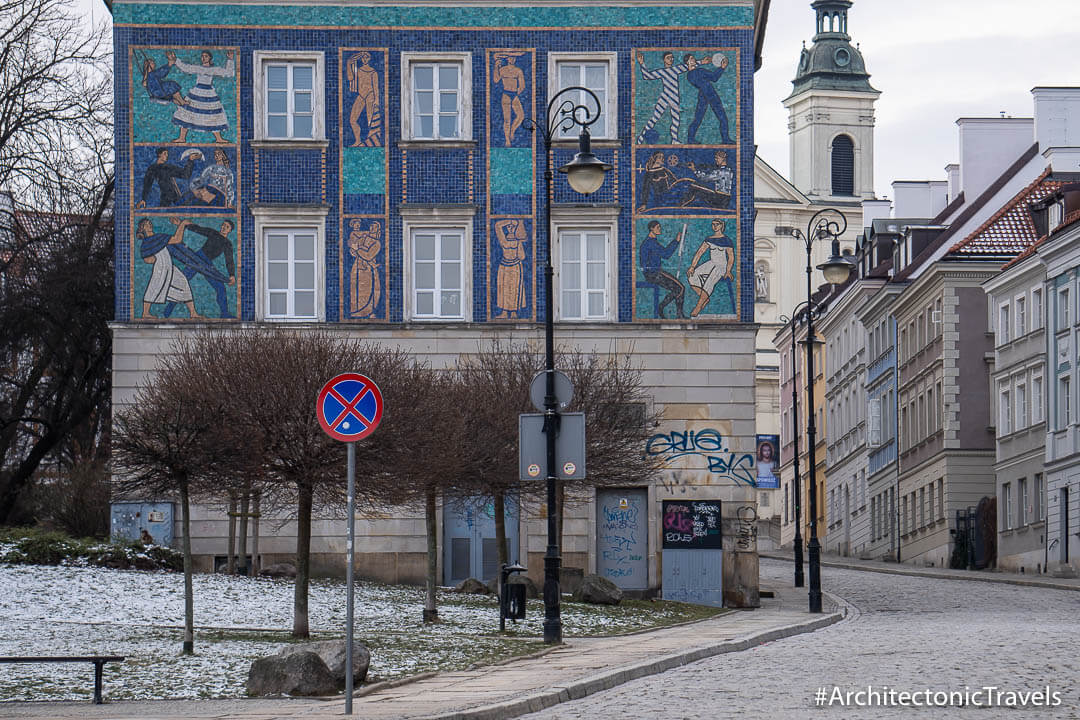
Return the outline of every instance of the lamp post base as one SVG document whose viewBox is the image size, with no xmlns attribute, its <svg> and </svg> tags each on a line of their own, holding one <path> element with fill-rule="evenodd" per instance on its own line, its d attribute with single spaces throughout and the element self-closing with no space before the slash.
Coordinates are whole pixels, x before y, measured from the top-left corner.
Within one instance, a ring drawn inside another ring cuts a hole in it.
<svg viewBox="0 0 1080 720">
<path fill-rule="evenodd" d="M 803 587 L 805 583 L 804 576 L 804 564 L 802 543 L 801 538 L 796 538 L 794 545 L 794 560 L 795 564 L 794 577 L 794 587 Z"/>
<path fill-rule="evenodd" d="M 812 537 L 808 545 L 810 586 L 809 591 L 809 612 L 814 613 L 822 613 L 822 596 L 820 580 L 820 545 L 817 537 Z"/>
<path fill-rule="evenodd" d="M 543 590 L 545 609 L 545 618 L 543 626 L 544 634 L 544 643 L 549 644 L 560 644 L 562 640 L 562 629 L 560 613 L 560 587 L 559 578 L 561 566 L 561 558 L 558 553 L 557 547 L 549 546 L 544 559 L 545 575 Z"/>
</svg>

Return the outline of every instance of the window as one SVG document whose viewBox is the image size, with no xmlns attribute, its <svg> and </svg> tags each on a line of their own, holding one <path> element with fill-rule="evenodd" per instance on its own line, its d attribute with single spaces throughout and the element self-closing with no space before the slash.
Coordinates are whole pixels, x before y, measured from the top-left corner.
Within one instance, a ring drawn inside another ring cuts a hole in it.
<svg viewBox="0 0 1080 720">
<path fill-rule="evenodd" d="M 1019 430 L 1027 427 L 1028 423 L 1027 408 L 1028 410 L 1027 397 L 1027 388 L 1026 383 L 1021 382 L 1016 385 L 1015 391 L 1016 429 Z"/>
<path fill-rule="evenodd" d="M 935 517 L 935 503 L 934 494 L 935 490 L 933 482 L 930 482 L 927 487 L 927 510 L 928 524 L 933 524 Z"/>
<path fill-rule="evenodd" d="M 938 430 L 937 423 L 934 388 L 932 387 L 927 390 L 927 434 L 933 434 Z"/>
<path fill-rule="evenodd" d="M 1031 420 L 1034 425 L 1043 422 L 1044 416 L 1043 405 L 1044 401 L 1043 396 L 1043 377 L 1040 375 L 1033 375 L 1032 380 L 1031 407 Z"/>
<path fill-rule="evenodd" d="M 1032 509 L 1031 518 L 1034 523 L 1045 519 L 1045 488 L 1042 473 L 1037 473 L 1033 476 L 1032 499 Z"/>
<path fill-rule="evenodd" d="M 324 55 L 320 52 L 280 52 L 254 51 L 253 64 L 256 76 L 253 90 L 255 114 L 254 133 L 256 141 L 287 142 L 325 142 Z"/>
<path fill-rule="evenodd" d="M 1058 378 L 1058 395 L 1057 399 L 1058 415 L 1058 429 L 1065 429 L 1071 422 L 1072 417 L 1071 408 L 1071 397 L 1070 378 L 1066 376 Z"/>
<path fill-rule="evenodd" d="M 285 209 L 256 205 L 251 208 L 255 219 L 256 255 L 256 316 L 263 320 L 288 321 L 318 321 L 325 319 L 324 292 L 325 259 L 324 248 L 326 207 L 296 207 Z"/>
<path fill-rule="evenodd" d="M 1028 505 L 1029 501 L 1028 494 L 1028 490 L 1026 478 L 1019 478 L 1017 486 L 1017 526 L 1021 527 L 1029 523 L 1031 518 L 1028 515 Z"/>
<path fill-rule="evenodd" d="M 1010 399 L 1010 393 L 1003 384 L 999 393 L 999 422 L 997 434 L 1000 436 L 1009 434 L 1012 431 L 1011 426 L 1011 419 L 1012 409 Z"/>
<path fill-rule="evenodd" d="M 1070 300 L 1069 289 L 1066 287 L 1058 291 L 1058 322 L 1056 328 L 1058 330 L 1067 328 L 1070 324 Z"/>
<path fill-rule="evenodd" d="M 999 307 L 998 335 L 997 342 L 998 345 L 1003 345 L 1008 343 L 1010 339 L 1009 304 L 1004 304 Z"/>
<path fill-rule="evenodd" d="M 419 319 L 464 319 L 465 303 L 465 238 L 463 229 L 443 229 L 417 228 L 411 234 L 412 317 Z"/>
<path fill-rule="evenodd" d="M 944 497 L 943 478 L 939 478 L 937 481 L 937 498 L 938 502 L 937 509 L 937 519 L 945 519 L 945 508 Z"/>
<path fill-rule="evenodd" d="M 553 97 L 559 90 L 574 86 L 582 86 L 594 92 L 600 104 L 600 115 L 597 121 L 588 127 L 592 136 L 599 139 L 614 139 L 616 130 L 615 123 L 608 118 L 618 118 L 617 103 L 617 53 L 580 54 L 566 53 L 548 53 L 549 97 Z M 592 104 L 585 93 L 568 93 L 563 97 L 585 105 L 592 111 Z M 560 128 L 558 138 L 577 139 L 580 127 L 575 126 L 569 129 Z"/>
<path fill-rule="evenodd" d="M 612 269 L 614 264 L 611 256 L 613 244 L 610 231 L 605 228 L 585 228 L 581 229 L 560 229 L 558 236 L 559 271 L 558 284 L 558 318 L 565 320 L 605 320 L 610 318 L 612 313 L 611 290 L 613 286 Z"/>
<path fill-rule="evenodd" d="M 1015 337 L 1019 338 L 1026 334 L 1027 330 L 1026 321 L 1027 323 L 1026 312 L 1026 300 L 1025 296 L 1020 296 L 1014 299 L 1015 309 Z"/>
<path fill-rule="evenodd" d="M 1031 289 L 1031 321 L 1032 329 L 1035 330 L 1042 328 L 1044 324 L 1043 315 L 1043 292 L 1041 287 Z"/>
<path fill-rule="evenodd" d="M 472 139 L 471 62 L 469 53 L 402 53 L 402 139 L 407 140 L 444 140 L 455 141 Z"/>
<path fill-rule="evenodd" d="M 1002 514 L 1002 530 L 1008 530 L 1012 528 L 1011 490 L 1011 483 L 1003 483 L 1001 492 L 1002 494 L 1001 500 Z"/>
<path fill-rule="evenodd" d="M 919 527 L 921 528 L 926 526 L 926 488 L 924 487 L 919 489 L 919 503 L 918 507 L 919 515 Z"/>
<path fill-rule="evenodd" d="M 854 144 L 851 138 L 846 135 L 839 135 L 832 141 L 832 160 L 831 164 L 832 178 L 832 195 L 837 196 L 854 196 Z"/>
</svg>

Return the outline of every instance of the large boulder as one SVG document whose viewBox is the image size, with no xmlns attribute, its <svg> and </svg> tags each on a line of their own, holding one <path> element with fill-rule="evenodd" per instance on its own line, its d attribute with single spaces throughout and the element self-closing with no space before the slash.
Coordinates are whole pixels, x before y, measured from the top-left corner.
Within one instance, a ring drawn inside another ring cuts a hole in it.
<svg viewBox="0 0 1080 720">
<path fill-rule="evenodd" d="M 266 577 L 276 577 L 295 578 L 297 573 L 295 566 L 288 563 L 277 563 L 265 567 L 261 570 L 260 575 Z"/>
<path fill-rule="evenodd" d="M 581 583 L 573 595 L 574 601 L 608 605 L 618 605 L 623 597 L 623 592 L 612 581 L 595 574 L 590 574 L 583 577 Z"/>
<path fill-rule="evenodd" d="M 318 655 L 328 668 L 338 688 L 344 688 L 346 679 L 346 643 L 344 639 L 300 643 L 287 646 L 278 652 L 278 656 L 284 657 L 306 652 L 312 652 Z M 353 644 L 353 672 L 354 686 L 362 683 L 366 676 L 370 662 L 370 652 L 364 643 L 354 639 Z"/>
<path fill-rule="evenodd" d="M 460 583 L 455 587 L 454 592 L 470 594 L 490 594 L 491 590 L 482 582 L 474 578 L 468 578 Z"/>
<path fill-rule="evenodd" d="M 286 655 L 274 655 L 256 659 L 251 666 L 246 687 L 249 695 L 259 695 L 322 696 L 336 694 L 337 684 L 325 662 L 315 652 L 305 651 Z"/>
<path fill-rule="evenodd" d="M 526 586 L 526 597 L 529 599 L 535 599 L 540 597 L 539 589 L 534 581 L 529 577 L 519 574 L 509 576 L 508 584 L 522 584 Z"/>
</svg>

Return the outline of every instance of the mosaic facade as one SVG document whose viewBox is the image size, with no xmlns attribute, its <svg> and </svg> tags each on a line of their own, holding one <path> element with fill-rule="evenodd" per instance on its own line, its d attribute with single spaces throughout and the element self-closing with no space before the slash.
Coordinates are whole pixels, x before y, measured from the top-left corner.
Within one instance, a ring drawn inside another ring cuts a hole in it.
<svg viewBox="0 0 1080 720">
<path fill-rule="evenodd" d="M 555 58 L 608 62 L 605 85 L 609 132 L 594 141 L 594 152 L 615 167 L 596 194 L 580 197 L 557 172 L 551 198 L 556 210 L 584 202 L 613 209 L 610 320 L 621 323 L 691 319 L 753 322 L 752 171 L 752 16 L 746 7 L 364 7 L 118 3 L 114 6 L 117 119 L 117 196 L 117 319 L 121 321 L 256 320 L 265 318 L 266 261 L 252 210 L 314 208 L 326 213 L 320 239 L 318 317 L 328 322 L 397 323 L 416 319 L 425 301 L 417 292 L 420 248 L 409 245 L 404 217 L 444 211 L 471 214 L 461 238 L 464 287 L 441 287 L 442 296 L 463 293 L 462 321 L 478 323 L 543 321 L 544 144 L 531 126 L 560 82 Z M 288 78 L 289 113 L 312 124 L 309 142 L 266 141 L 278 96 L 260 55 L 318 57 L 312 77 Z M 429 114 L 420 79 L 410 86 L 409 62 L 431 63 L 437 77 L 439 53 L 463 59 L 459 86 L 438 77 Z M 419 139 L 429 121 L 439 133 L 441 103 L 455 91 L 464 108 L 455 140 Z M 569 162 L 577 148 L 568 140 L 550 150 L 553 168 Z"/>
</svg>

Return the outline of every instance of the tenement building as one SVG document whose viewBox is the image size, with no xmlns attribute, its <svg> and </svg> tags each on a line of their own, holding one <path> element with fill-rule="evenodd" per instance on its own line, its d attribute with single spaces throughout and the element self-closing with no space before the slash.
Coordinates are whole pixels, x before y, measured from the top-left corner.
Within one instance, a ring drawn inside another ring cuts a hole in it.
<svg viewBox="0 0 1080 720">
<path fill-rule="evenodd" d="M 563 564 L 608 575 L 626 589 L 657 589 L 660 583 L 661 503 L 664 499 L 712 499 L 753 506 L 756 479 L 753 83 L 768 3 L 762 0 L 636 2 L 539 0 L 521 2 L 379 1 L 307 2 L 115 0 L 114 15 L 117 182 L 113 406 L 123 409 L 175 340 L 186 334 L 268 324 L 313 328 L 401 347 L 441 367 L 493 337 L 541 342 L 544 317 L 545 218 L 550 207 L 556 341 L 586 350 L 631 352 L 663 421 L 644 452 L 662 453 L 670 466 L 659 481 L 594 494 L 566 519 Z M 611 169 L 596 193 L 579 196 L 557 172 L 550 198 L 544 190 L 544 166 L 563 167 L 578 150 L 577 129 L 557 132 L 549 149 L 532 124 L 544 125 L 549 100 L 573 85 L 589 89 L 598 101 L 591 148 Z M 405 511 L 362 523 L 356 558 L 360 574 L 392 581 L 421 581 L 424 575 L 424 523 Z M 466 519 L 447 506 L 440 522 L 443 582 L 484 575 L 493 567 L 493 522 L 483 513 Z M 540 578 L 546 522 L 535 504 L 512 516 L 511 553 Z M 195 522 L 194 553 L 205 570 L 225 549 L 225 517 L 204 507 Z M 314 527 L 313 563 L 325 571 L 341 568 L 341 524 L 327 521 Z M 294 546 L 290 524 L 260 544 L 266 562 L 288 558 Z M 613 506 L 637 524 L 628 533 L 610 533 L 605 522 Z"/>
</svg>

